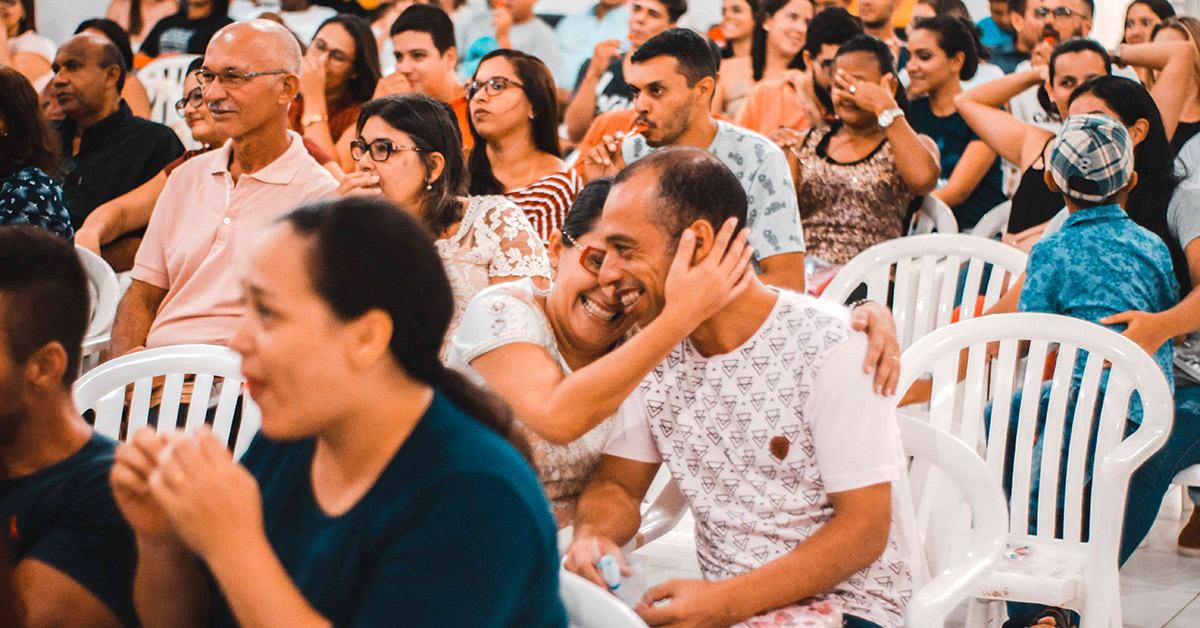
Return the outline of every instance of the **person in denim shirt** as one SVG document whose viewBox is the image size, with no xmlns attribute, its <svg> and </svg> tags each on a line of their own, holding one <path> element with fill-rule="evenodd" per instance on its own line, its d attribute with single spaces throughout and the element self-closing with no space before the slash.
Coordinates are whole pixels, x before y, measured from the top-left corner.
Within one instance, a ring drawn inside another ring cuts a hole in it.
<svg viewBox="0 0 1200 628">
<path fill-rule="evenodd" d="M 1137 179 L 1133 163 L 1133 141 L 1122 123 L 1106 115 L 1086 114 L 1069 117 L 1053 144 L 1045 177 L 1048 188 L 1062 192 L 1070 215 L 1057 232 L 1041 240 L 1030 253 L 1018 307 L 1020 311 L 1058 314 L 1095 322 L 1123 311 L 1163 312 L 1178 301 L 1178 287 L 1167 246 L 1157 235 L 1133 222 L 1122 207 Z M 1035 605 L 1010 603 L 1008 628 L 1030 626 L 1043 617 L 1052 617 L 1059 626 L 1078 625 L 1078 619 L 1059 610 Z M 1172 344 L 1167 341 L 1152 354 L 1170 384 L 1172 380 Z M 1078 359 L 1067 401 L 1070 407 L 1077 397 L 1085 359 Z M 1050 394 L 1049 382 L 1042 387 L 1037 432 L 1043 429 Z M 1141 408 L 1135 397 L 1131 404 L 1126 435 L 1135 430 L 1141 419 Z M 1062 461 L 1065 466 L 1071 424 L 1065 426 Z M 1127 512 L 1126 519 L 1156 516 L 1154 512 Z M 1130 540 L 1124 539 L 1120 560 L 1128 559 Z M 1034 461 L 1042 460 L 1040 437 L 1034 451 Z M 1041 469 L 1034 469 L 1033 495 Z M 1124 324 L 1106 326 L 1121 333 Z M 1020 401 L 1014 400 L 1012 407 L 1015 415 Z M 1031 503 L 1031 530 L 1035 506 Z"/>
</svg>

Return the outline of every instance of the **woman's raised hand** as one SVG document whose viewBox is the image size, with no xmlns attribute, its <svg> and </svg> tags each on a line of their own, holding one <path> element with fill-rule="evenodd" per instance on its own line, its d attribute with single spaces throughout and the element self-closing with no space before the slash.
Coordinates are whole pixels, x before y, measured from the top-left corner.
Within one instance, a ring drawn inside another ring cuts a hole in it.
<svg viewBox="0 0 1200 628">
<path fill-rule="evenodd" d="M 718 312 L 745 290 L 755 272 L 750 262 L 754 251 L 747 242 L 749 230 L 745 228 L 738 230 L 738 219 L 730 218 L 722 226 L 705 258 L 694 263 L 697 244 L 695 231 L 686 228 L 681 237 L 665 283 L 665 303 L 662 315 L 674 317 L 675 321 L 682 322 L 689 331 Z"/>
<path fill-rule="evenodd" d="M 118 446 L 115 452 L 114 464 L 110 473 L 110 479 L 116 504 L 135 533 L 140 537 L 157 541 L 168 541 L 176 538 L 171 523 L 165 512 L 151 494 L 149 479 L 158 467 L 158 457 L 171 441 L 171 436 L 156 433 L 155 428 L 141 428 L 129 441 Z"/>
</svg>

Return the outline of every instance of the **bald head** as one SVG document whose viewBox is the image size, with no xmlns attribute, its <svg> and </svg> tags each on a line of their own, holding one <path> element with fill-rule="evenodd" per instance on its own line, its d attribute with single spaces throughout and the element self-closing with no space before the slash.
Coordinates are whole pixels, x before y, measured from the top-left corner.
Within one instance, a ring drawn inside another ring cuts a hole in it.
<svg viewBox="0 0 1200 628">
<path fill-rule="evenodd" d="M 300 75 L 302 56 L 301 47 L 295 36 L 283 25 L 269 20 L 255 19 L 225 26 L 214 35 L 207 48 L 206 57 L 210 57 L 215 53 L 227 53 L 242 59 L 255 67 L 255 71 L 272 70 L 283 70 L 291 74 Z"/>
<path fill-rule="evenodd" d="M 68 57 L 98 66 L 102 70 L 115 66 L 118 72 L 117 76 L 116 91 L 119 94 L 123 88 L 127 69 L 120 51 L 112 41 L 103 35 L 95 32 L 86 31 L 72 37 L 60 47 L 56 59 L 65 52 L 64 58 Z"/>
</svg>

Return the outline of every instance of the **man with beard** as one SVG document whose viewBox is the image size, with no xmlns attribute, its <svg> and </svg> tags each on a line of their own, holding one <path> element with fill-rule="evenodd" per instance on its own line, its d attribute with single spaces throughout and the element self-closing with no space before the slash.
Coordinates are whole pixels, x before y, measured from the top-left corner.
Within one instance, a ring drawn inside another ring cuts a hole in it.
<svg viewBox="0 0 1200 628">
<path fill-rule="evenodd" d="M 616 174 L 623 167 L 649 154 L 653 149 L 666 146 L 690 146 L 707 149 L 733 171 L 744 190 L 750 205 L 747 220 L 756 263 L 765 283 L 803 293 L 805 275 L 803 238 L 791 172 L 782 151 L 765 137 L 711 117 L 710 106 L 720 58 L 704 37 L 688 29 L 674 28 L 651 38 L 632 55 L 628 81 L 633 89 L 638 133 L 608 136 L 585 157 L 584 170 L 587 179 Z"/>
<path fill-rule="evenodd" d="M 108 479 L 116 443 L 93 432 L 73 403 L 70 388 L 80 369 L 81 344 L 89 322 L 87 276 L 72 246 L 48 230 L 31 226 L 0 227 L 0 519 L 4 525 L 4 552 L 13 562 L 12 580 L 28 626 L 73 626 L 89 628 L 137 627 L 131 597 L 135 552 L 133 535 L 116 506 Z M 14 618 L 0 613 L 0 624 L 10 626 Z"/>
<path fill-rule="evenodd" d="M 1014 72 L 1022 72 L 1034 66 L 1045 66 L 1057 45 L 1072 38 L 1087 37 L 1091 30 L 1091 20 L 1094 9 L 1094 0 L 1010 0 L 1009 6 L 1011 22 L 1016 32 L 1015 44 L 1018 51 L 1029 56 L 1028 60 L 1017 65 Z M 1056 133 L 1061 126 L 1061 119 L 1048 97 L 1040 96 L 1038 92 L 1044 93 L 1044 87 L 1039 86 L 1027 90 L 1010 101 L 1011 113 L 1018 119 Z"/>
</svg>

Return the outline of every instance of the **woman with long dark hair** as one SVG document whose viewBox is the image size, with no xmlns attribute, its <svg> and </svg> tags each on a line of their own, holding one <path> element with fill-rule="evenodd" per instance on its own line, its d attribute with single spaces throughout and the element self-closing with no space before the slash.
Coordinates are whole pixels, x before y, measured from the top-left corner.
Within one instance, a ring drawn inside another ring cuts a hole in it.
<svg viewBox="0 0 1200 628">
<path fill-rule="evenodd" d="M 53 74 L 50 68 L 57 48 L 51 40 L 37 33 L 36 20 L 36 0 L 5 0 L 0 3 L 0 65 L 12 67 L 25 76 L 33 85 L 36 91 L 40 92 L 48 83 Z"/>
<path fill-rule="evenodd" d="M 931 194 L 951 207 L 961 229 L 971 229 L 986 212 L 1006 199 L 1002 186 L 1002 173 L 996 155 L 971 129 L 957 112 L 953 99 L 963 90 L 961 81 L 973 78 L 981 61 L 987 54 L 972 23 L 960 18 L 941 16 L 921 19 L 909 27 L 907 71 L 910 79 L 908 95 L 914 99 L 910 104 L 913 129 L 932 138 L 939 147 L 943 184 Z"/>
<path fill-rule="evenodd" d="M 722 19 L 719 25 L 725 41 L 722 51 L 722 59 L 749 57 L 753 39 L 758 30 L 762 28 L 762 0 L 724 0 L 722 4 Z"/>
<path fill-rule="evenodd" d="M 41 110 L 36 93 L 26 77 L 13 68 L 0 67 L 0 225 L 30 224 L 43 227 L 68 238 L 73 238 L 73 230 L 61 186 L 49 174 L 57 171 L 59 160 L 56 138 Z"/>
<path fill-rule="evenodd" d="M 118 449 L 112 476 L 114 496 L 136 534 L 138 553 L 134 602 L 144 627 L 263 625 L 264 618 L 291 627 L 371 625 L 537 627 L 566 628 L 566 616 L 559 597 L 554 523 L 528 461 L 529 452 L 505 404 L 443 366 L 437 356 L 455 307 L 449 283 L 424 226 L 389 203 L 370 199 L 346 199 L 301 207 L 282 218 L 252 253 L 243 284 L 248 307 L 230 347 L 240 353 L 247 389 L 262 411 L 261 430 L 239 464 L 211 433 L 166 436 L 145 428 Z"/>
<path fill-rule="evenodd" d="M 1045 70 L 1034 69 L 1011 74 L 958 95 L 954 101 L 959 113 L 975 133 L 1000 157 L 1016 165 L 1023 174 L 1012 196 L 1012 208 L 1007 229 L 1009 242 L 1027 251 L 1035 243 L 1045 225 L 1063 207 L 1061 197 L 1046 186 L 1044 160 L 1055 134 L 1047 129 L 1022 122 L 1003 109 L 1007 101 L 1029 88 L 1044 84 L 1048 110 L 1065 111 L 1072 93 L 1083 83 L 1093 78 L 1111 74 L 1112 62 L 1106 50 L 1093 39 L 1073 39 L 1062 43 L 1054 51 Z M 1179 43 L 1153 43 L 1121 46 L 1121 60 L 1131 65 L 1158 69 L 1162 78 L 1149 92 L 1161 113 L 1161 121 L 1168 139 L 1174 134 L 1189 87 L 1194 79 L 1194 50 Z M 1136 187 L 1129 202 L 1134 207 L 1139 194 Z"/>
<path fill-rule="evenodd" d="M 934 191 L 940 172 L 932 140 L 917 133 L 907 120 L 907 100 L 896 76 L 892 54 L 886 42 L 865 34 L 853 37 L 839 48 L 833 64 L 832 103 L 838 122 L 810 130 L 800 141 L 787 145 L 786 151 L 796 184 L 808 255 L 839 266 L 874 244 L 901 236 L 909 204 L 917 197 Z"/>
<path fill-rule="evenodd" d="M 93 18 L 80 23 L 74 32 L 78 34 L 88 31 L 102 35 L 111 41 L 117 48 L 121 55 L 126 67 L 125 83 L 121 91 L 121 98 L 126 101 L 134 115 L 145 118 L 149 118 L 150 103 L 147 91 L 133 69 L 134 55 L 129 36 L 121 26 L 112 20 L 103 18 Z"/>
<path fill-rule="evenodd" d="M 1156 26 L 1165 20 L 1176 15 L 1174 7 L 1168 0 L 1134 0 L 1127 7 L 1125 14 L 1122 44 L 1133 44 L 1146 43 L 1152 41 L 1152 35 Z"/>
<path fill-rule="evenodd" d="M 346 175 L 338 191 L 342 195 L 383 196 L 419 219 L 434 240 L 453 289 L 455 305 L 447 339 L 454 333 L 470 300 L 487 285 L 533 276 L 543 289 L 549 282 L 550 267 L 545 247 L 520 208 L 499 195 L 467 196 L 467 179 L 461 137 L 453 111 L 445 103 L 421 94 L 405 94 L 372 100 L 362 107 L 351 152 L 357 163 L 357 171 Z M 449 352 L 445 345 L 442 358 Z"/>
<path fill-rule="evenodd" d="M 179 7 L 179 0 L 112 0 L 104 17 L 117 24 L 128 33 L 130 40 L 135 44 L 140 45 L 148 31 L 160 20 L 176 13 Z"/>
<path fill-rule="evenodd" d="M 751 88 L 760 81 L 780 79 L 787 69 L 803 69 L 803 59 L 800 53 L 805 43 L 808 25 L 814 13 L 812 0 L 765 0 L 762 4 L 756 22 L 760 25 L 754 29 L 749 56 L 727 59 L 722 62 L 712 105 L 713 114 L 733 119 L 737 117 Z"/>
<path fill-rule="evenodd" d="M 468 160 L 471 195 L 503 194 L 523 211 L 543 242 L 548 242 L 552 232 L 560 228 L 566 213 L 582 185 L 579 174 L 562 160 L 557 129 L 559 117 L 555 86 L 550 70 L 537 58 L 517 50 L 501 49 L 487 54 L 481 59 L 468 90 L 470 118 L 469 123 L 475 146 Z"/>
<path fill-rule="evenodd" d="M 354 138 L 353 128 L 363 104 L 371 99 L 381 75 L 378 49 L 369 23 L 361 17 L 343 14 L 331 18 L 322 23 L 305 52 L 300 78 L 302 90 L 288 112 L 292 129 L 311 140 L 326 153 L 336 156 L 341 167 L 348 172 L 355 166 L 348 147 Z"/>
</svg>

